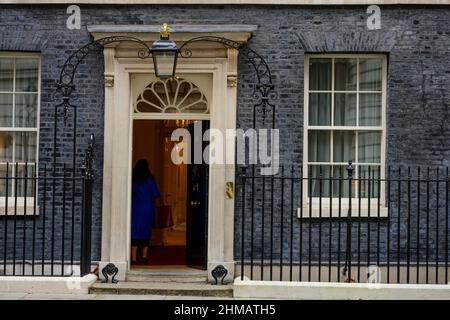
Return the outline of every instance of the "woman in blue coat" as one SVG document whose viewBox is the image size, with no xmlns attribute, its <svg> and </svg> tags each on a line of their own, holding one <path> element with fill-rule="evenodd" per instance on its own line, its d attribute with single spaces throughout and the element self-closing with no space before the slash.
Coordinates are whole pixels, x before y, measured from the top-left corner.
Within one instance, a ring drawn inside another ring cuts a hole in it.
<svg viewBox="0 0 450 320">
<path fill-rule="evenodd" d="M 133 170 L 132 201 L 131 246 L 132 262 L 136 262 L 138 248 L 142 248 L 142 258 L 146 261 L 148 258 L 148 249 L 152 233 L 152 228 L 155 211 L 155 199 L 160 197 L 156 182 L 149 168 L 148 162 L 144 159 L 140 159 L 136 164 Z"/>
</svg>

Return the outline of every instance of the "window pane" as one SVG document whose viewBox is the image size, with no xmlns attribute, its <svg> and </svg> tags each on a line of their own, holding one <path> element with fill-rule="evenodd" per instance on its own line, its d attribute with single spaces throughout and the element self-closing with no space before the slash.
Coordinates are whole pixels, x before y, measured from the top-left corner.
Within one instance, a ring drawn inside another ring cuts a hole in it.
<svg viewBox="0 0 450 320">
<path fill-rule="evenodd" d="M 307 169 L 309 169 L 308 176 L 311 178 L 308 182 L 308 188 L 310 185 L 310 192 L 309 196 L 316 197 L 329 197 L 330 185 L 331 169 L 329 165 L 312 165 Z"/>
<path fill-rule="evenodd" d="M 360 59 L 360 85 L 359 90 L 376 91 L 382 91 L 382 59 Z"/>
<path fill-rule="evenodd" d="M 34 186 L 34 182 L 32 178 L 34 173 L 34 163 L 30 164 L 26 164 L 28 165 L 26 166 L 23 164 L 19 164 L 17 173 L 19 178 L 20 177 L 24 179 L 20 179 L 16 180 L 17 184 L 17 195 L 22 198 L 25 194 L 25 190 L 28 197 L 32 197 L 33 195 Z M 28 201 L 27 206 L 32 206 L 34 202 L 29 202 Z"/>
<path fill-rule="evenodd" d="M 11 94 L 0 94 L 0 127 L 11 127 L 12 125 L 13 101 L 13 95 Z"/>
<path fill-rule="evenodd" d="M 359 97 L 359 126 L 381 126 L 381 109 L 382 97 L 381 93 L 361 93 Z"/>
<path fill-rule="evenodd" d="M 15 162 L 35 162 L 36 158 L 36 132 L 17 132 L 16 135 L 15 158 Z"/>
<path fill-rule="evenodd" d="M 13 143 L 13 133 L 9 132 L 0 132 L 0 162 L 5 162 L 9 161 L 9 162 L 13 161 L 12 157 Z"/>
<path fill-rule="evenodd" d="M 363 163 L 381 163 L 381 132 L 372 132 L 362 131 L 358 133 L 358 162 Z"/>
<path fill-rule="evenodd" d="M 36 127 L 37 103 L 37 94 L 16 94 L 15 107 L 15 127 Z"/>
<path fill-rule="evenodd" d="M 348 173 L 346 169 L 348 165 L 342 166 L 333 166 L 333 197 L 349 198 L 349 186 Z M 347 212 L 343 209 L 342 210 L 340 215 L 345 216 Z"/>
<path fill-rule="evenodd" d="M 340 91 L 356 90 L 357 74 L 357 59 L 347 59 L 339 58 L 335 60 L 335 90 Z"/>
<path fill-rule="evenodd" d="M 320 58 L 322 59 L 310 59 L 309 68 L 309 90 L 331 90 L 332 72 L 332 59 Z"/>
<path fill-rule="evenodd" d="M 22 58 L 16 58 L 16 85 L 15 92 L 38 92 L 38 59 Z"/>
<path fill-rule="evenodd" d="M 0 91 L 4 91 L 11 92 L 13 91 L 13 79 L 14 69 L 13 71 L 14 65 L 14 60 L 10 58 L 0 58 Z"/>
<path fill-rule="evenodd" d="M 330 131 L 310 130 L 308 138 L 308 158 L 310 162 L 330 162 Z"/>
<path fill-rule="evenodd" d="M 353 161 L 354 163 L 355 157 L 355 131 L 333 131 L 333 162 L 344 162 Z"/>
<path fill-rule="evenodd" d="M 6 185 L 7 181 L 6 176 L 6 164 L 0 164 L 0 197 L 2 197 L 6 196 Z M 12 196 L 12 179 L 8 179 L 8 196 Z M 13 170 L 12 165 L 9 165 L 9 172 L 8 176 L 11 177 L 12 175 Z M 12 212 L 8 212 L 8 214 L 13 214 Z"/>
<path fill-rule="evenodd" d="M 356 126 L 356 94 L 339 93 L 335 93 L 334 125 L 341 126 Z"/>
<path fill-rule="evenodd" d="M 359 166 L 359 176 L 361 184 L 360 189 L 361 187 L 360 193 L 361 191 L 361 198 L 367 198 L 369 197 L 374 198 L 378 197 L 378 176 L 380 168 L 379 166 Z M 374 211 L 373 215 L 377 215 Z M 371 215 L 372 216 L 372 212 Z"/>
<path fill-rule="evenodd" d="M 309 125 L 331 125 L 331 94 L 327 93 L 309 93 Z"/>
</svg>

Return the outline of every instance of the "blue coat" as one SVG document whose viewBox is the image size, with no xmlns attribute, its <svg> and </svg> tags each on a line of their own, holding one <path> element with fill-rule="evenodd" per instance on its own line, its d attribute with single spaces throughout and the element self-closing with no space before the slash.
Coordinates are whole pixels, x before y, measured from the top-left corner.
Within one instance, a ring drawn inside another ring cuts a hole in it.
<svg viewBox="0 0 450 320">
<path fill-rule="evenodd" d="M 150 240 L 151 236 L 155 210 L 155 205 L 154 200 L 160 196 L 156 183 L 153 177 L 148 179 L 148 180 L 142 183 L 133 182 L 132 195 L 132 223 L 131 236 L 132 240 Z"/>
</svg>

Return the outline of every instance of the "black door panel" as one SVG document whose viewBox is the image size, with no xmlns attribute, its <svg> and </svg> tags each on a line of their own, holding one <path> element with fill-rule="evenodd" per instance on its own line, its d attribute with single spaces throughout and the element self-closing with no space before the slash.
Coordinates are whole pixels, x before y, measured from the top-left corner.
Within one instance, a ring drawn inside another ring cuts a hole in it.
<svg viewBox="0 0 450 320">
<path fill-rule="evenodd" d="M 207 267 L 207 248 L 208 192 L 208 170 L 209 166 L 203 161 L 200 163 L 194 163 L 194 141 L 203 145 L 202 151 L 208 142 L 202 142 L 203 132 L 209 128 L 209 121 L 196 122 L 189 125 L 189 130 L 191 134 L 191 164 L 188 164 L 187 175 L 187 221 L 186 244 L 186 258 L 188 266 L 204 269 Z M 194 125 L 201 126 L 201 130 L 194 130 Z"/>
</svg>

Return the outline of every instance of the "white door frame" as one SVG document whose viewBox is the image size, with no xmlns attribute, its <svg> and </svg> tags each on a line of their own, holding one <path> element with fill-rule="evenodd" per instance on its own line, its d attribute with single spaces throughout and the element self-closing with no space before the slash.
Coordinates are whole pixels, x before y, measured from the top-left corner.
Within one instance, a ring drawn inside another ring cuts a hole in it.
<svg viewBox="0 0 450 320">
<path fill-rule="evenodd" d="M 102 222 L 102 250 L 99 265 L 100 272 L 108 263 L 113 263 L 119 271 L 115 279 L 124 280 L 130 265 L 131 178 L 131 170 L 132 127 L 133 123 L 131 93 L 131 74 L 142 73 L 153 73 L 153 68 L 150 59 L 124 57 L 113 47 L 108 47 L 104 49 L 105 65 L 105 123 L 104 146 L 103 195 Z M 225 198 L 225 186 L 228 181 L 234 183 L 235 171 L 234 164 L 210 164 L 208 223 L 208 278 L 212 280 L 211 271 L 218 265 L 222 265 L 229 271 L 226 280 L 232 280 L 234 276 L 233 242 L 234 238 L 234 199 Z M 232 49 L 224 49 L 226 55 L 217 57 L 179 59 L 177 73 L 211 73 L 213 77 L 213 96 L 210 105 L 210 127 L 221 131 L 225 134 L 225 129 L 236 129 L 236 85 L 237 51 Z M 225 158 L 234 157 L 234 147 L 224 150 Z M 212 54 L 219 51 L 211 50 Z"/>
<path fill-rule="evenodd" d="M 132 175 L 132 160 L 133 132 L 134 120 L 167 120 L 171 119 L 200 120 L 209 120 L 211 125 L 212 116 L 217 114 L 214 109 L 218 104 L 217 98 L 221 96 L 221 90 L 220 85 L 213 86 L 221 81 L 220 76 L 223 63 L 210 63 L 203 61 L 192 65 L 184 63 L 177 66 L 177 74 L 211 74 L 213 82 L 212 91 L 212 100 L 209 102 L 210 114 L 187 114 L 165 113 L 143 113 L 133 114 L 134 102 L 133 91 L 131 77 L 134 74 L 151 74 L 154 76 L 153 68 L 138 68 L 124 66 L 130 80 L 130 94 L 129 107 L 131 111 L 130 118 L 130 136 L 129 161 L 130 165 L 128 174 L 129 180 L 128 202 L 130 210 L 127 212 L 128 222 L 128 233 L 127 237 L 128 241 L 128 249 L 127 256 L 130 256 L 131 240 L 131 189 L 132 183 L 131 179 Z M 208 166 L 209 170 L 208 181 L 208 188 L 210 188 L 215 181 L 212 178 L 211 166 Z M 207 212 L 208 216 L 207 221 L 215 218 L 209 216 L 211 200 L 211 194 L 208 192 L 208 208 Z M 130 261 L 128 261 L 127 270 L 131 269 Z M 208 234 L 210 228 L 208 223 Z M 206 245 L 209 249 L 209 244 Z"/>
</svg>

